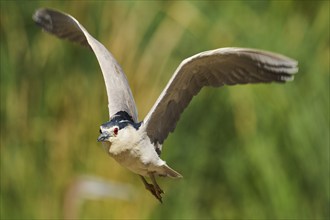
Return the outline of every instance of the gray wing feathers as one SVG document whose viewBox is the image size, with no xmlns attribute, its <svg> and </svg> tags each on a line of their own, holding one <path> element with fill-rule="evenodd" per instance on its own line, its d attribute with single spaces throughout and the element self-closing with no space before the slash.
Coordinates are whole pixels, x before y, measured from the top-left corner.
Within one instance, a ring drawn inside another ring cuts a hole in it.
<svg viewBox="0 0 330 220">
<path fill-rule="evenodd" d="M 144 120 L 144 125 L 147 133 L 152 142 L 162 144 L 170 132 L 174 131 L 181 114 L 190 102 L 193 97 L 205 86 L 219 87 L 225 85 L 230 85 L 254 83 L 284 82 L 293 80 L 293 76 L 298 70 L 296 61 L 281 55 L 259 50 L 239 48 L 224 48 L 203 52 L 184 60 L 179 66 L 154 105 Z"/>
<path fill-rule="evenodd" d="M 57 37 L 69 40 L 80 44 L 87 47 L 90 47 L 85 35 L 80 28 L 79 24 L 74 18 L 69 15 L 54 10 L 48 9 L 38 9 L 33 16 L 33 20 L 46 31 L 57 36 Z"/>
<path fill-rule="evenodd" d="M 110 118 L 116 113 L 120 111 L 125 111 L 130 114 L 135 122 L 137 122 L 137 109 L 126 77 L 120 66 L 112 55 L 103 45 L 90 35 L 87 31 L 76 19 L 69 15 L 64 13 L 48 9 L 38 9 L 33 16 L 33 20 L 46 31 L 55 35 L 60 38 L 64 38 L 90 48 L 92 49 L 96 56 L 102 71 L 106 86 L 108 98 L 109 116 Z"/>
</svg>

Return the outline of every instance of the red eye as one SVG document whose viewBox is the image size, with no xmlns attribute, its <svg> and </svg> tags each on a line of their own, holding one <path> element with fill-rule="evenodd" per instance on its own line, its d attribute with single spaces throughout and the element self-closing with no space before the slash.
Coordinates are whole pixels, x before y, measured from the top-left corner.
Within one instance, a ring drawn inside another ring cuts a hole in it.
<svg viewBox="0 0 330 220">
<path fill-rule="evenodd" d="M 113 131 L 116 136 L 118 133 L 118 128 L 114 128 L 114 131 Z"/>
</svg>

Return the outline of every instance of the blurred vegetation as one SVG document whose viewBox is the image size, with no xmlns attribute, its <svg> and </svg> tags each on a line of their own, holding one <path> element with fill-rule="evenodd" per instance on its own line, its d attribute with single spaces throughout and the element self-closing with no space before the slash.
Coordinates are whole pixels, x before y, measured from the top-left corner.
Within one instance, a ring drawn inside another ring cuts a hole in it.
<svg viewBox="0 0 330 220">
<path fill-rule="evenodd" d="M 160 219 L 180 218 L 195 219 L 329 219 L 329 1 L 171 1 L 167 2 L 139 1 L 1 1 L 0 31 L 1 35 L 1 190 L 0 207 L 1 219 L 53 219 L 62 218 L 67 190 L 76 177 L 82 175 L 91 175 L 119 183 L 131 184 L 136 194 L 128 201 L 111 198 L 83 200 L 77 214 L 80 218 L 129 219 L 145 218 Z M 113 53 L 127 74 L 139 111 L 140 121 L 145 116 L 176 68 L 183 59 L 201 51 L 230 46 L 258 48 L 282 53 L 299 61 L 299 73 L 293 82 L 283 85 L 274 84 L 227 87 L 219 89 L 205 88 L 192 102 L 181 118 L 175 131 L 164 144 L 162 159 L 185 176 L 183 180 L 159 179 L 166 192 L 163 206 L 144 189 L 138 177 L 120 166 L 104 152 L 96 141 L 99 125 L 108 119 L 107 100 L 102 76 L 95 57 L 89 50 L 58 39 L 43 32 L 33 23 L 31 16 L 38 7 L 50 7 L 64 11 L 74 16 Z"/>
</svg>

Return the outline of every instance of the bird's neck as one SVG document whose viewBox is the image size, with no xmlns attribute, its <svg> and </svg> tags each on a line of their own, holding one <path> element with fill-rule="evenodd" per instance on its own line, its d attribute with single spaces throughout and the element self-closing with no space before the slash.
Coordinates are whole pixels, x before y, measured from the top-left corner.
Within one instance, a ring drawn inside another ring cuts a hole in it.
<svg viewBox="0 0 330 220">
<path fill-rule="evenodd" d="M 138 129 L 136 129 L 132 126 L 127 126 L 127 127 L 121 130 L 118 134 L 117 138 L 113 140 L 111 146 L 109 150 L 109 153 L 113 155 L 117 155 L 125 151 L 130 150 L 131 150 L 137 147 L 142 143 L 145 138 L 145 136 L 142 131 Z"/>
</svg>

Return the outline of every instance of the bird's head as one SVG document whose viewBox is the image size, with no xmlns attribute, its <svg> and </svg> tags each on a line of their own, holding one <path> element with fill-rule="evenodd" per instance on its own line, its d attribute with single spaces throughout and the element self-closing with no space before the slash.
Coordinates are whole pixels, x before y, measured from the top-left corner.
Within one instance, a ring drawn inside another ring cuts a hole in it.
<svg viewBox="0 0 330 220">
<path fill-rule="evenodd" d="M 130 133 L 135 130 L 136 130 L 140 127 L 141 123 L 135 123 L 129 115 L 128 113 L 122 111 L 117 113 L 111 118 L 111 120 L 105 123 L 100 126 L 100 134 L 97 140 L 100 142 L 108 142 L 112 143 L 119 139 L 126 138 L 130 138 Z"/>
<path fill-rule="evenodd" d="M 115 125 L 111 126 L 112 125 L 108 126 L 107 127 L 107 123 L 100 125 L 100 134 L 97 140 L 100 142 L 104 142 L 109 141 L 107 142 L 112 142 L 112 139 L 117 137 L 119 130 L 119 126 Z"/>
</svg>

